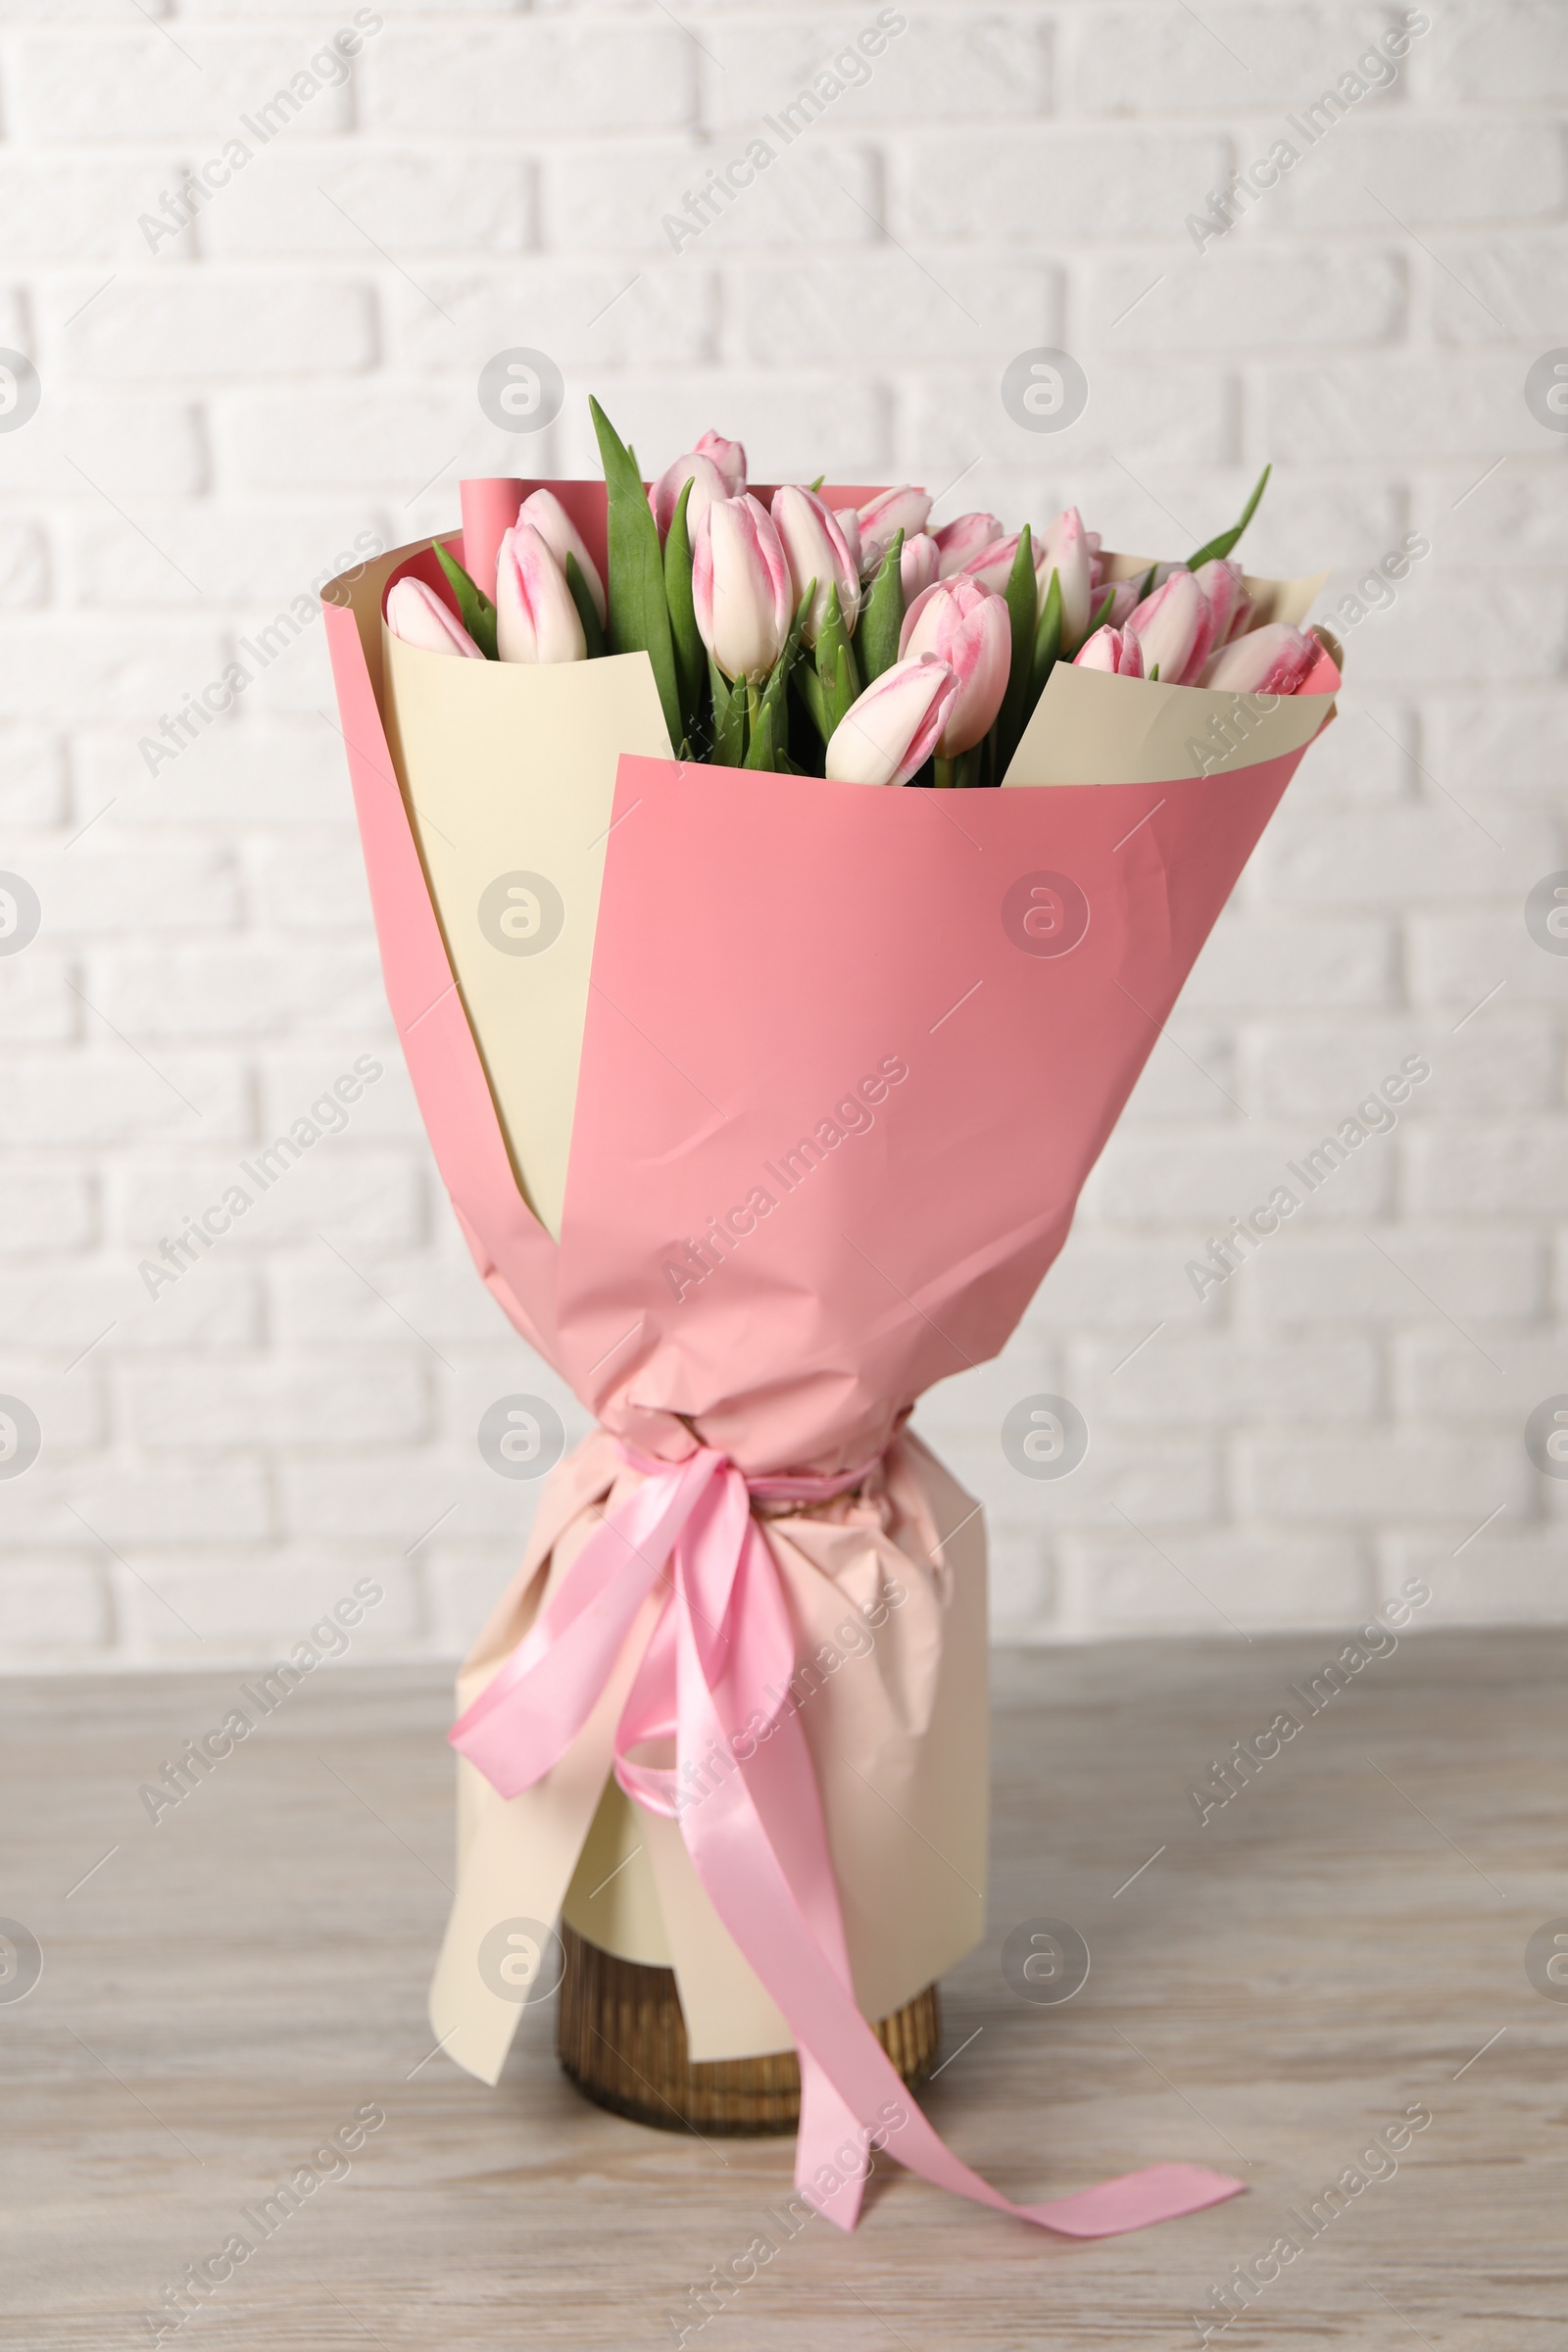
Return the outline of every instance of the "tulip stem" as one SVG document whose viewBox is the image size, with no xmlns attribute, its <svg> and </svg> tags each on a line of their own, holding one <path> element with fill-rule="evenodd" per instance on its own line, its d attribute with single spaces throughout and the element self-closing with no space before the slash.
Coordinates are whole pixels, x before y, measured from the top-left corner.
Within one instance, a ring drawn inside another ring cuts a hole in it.
<svg viewBox="0 0 1568 2352">
<path fill-rule="evenodd" d="M 955 788 L 956 763 L 955 759 L 938 756 L 934 761 L 934 783 L 936 788 Z"/>
</svg>

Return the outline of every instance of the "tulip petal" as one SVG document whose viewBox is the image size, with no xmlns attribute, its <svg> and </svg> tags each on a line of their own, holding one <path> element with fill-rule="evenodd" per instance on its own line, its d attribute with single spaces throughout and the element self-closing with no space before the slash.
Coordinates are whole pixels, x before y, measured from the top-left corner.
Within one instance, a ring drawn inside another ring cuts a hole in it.
<svg viewBox="0 0 1568 2352">
<path fill-rule="evenodd" d="M 427 583 L 408 576 L 396 582 L 388 595 L 385 608 L 387 626 L 400 640 L 426 652 L 484 661 L 483 652 Z"/>
</svg>

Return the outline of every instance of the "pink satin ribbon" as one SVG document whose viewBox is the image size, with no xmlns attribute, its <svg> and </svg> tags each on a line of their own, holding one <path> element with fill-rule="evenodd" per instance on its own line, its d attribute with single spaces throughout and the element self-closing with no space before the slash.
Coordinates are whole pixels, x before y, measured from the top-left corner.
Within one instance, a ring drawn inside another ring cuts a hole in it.
<svg viewBox="0 0 1568 2352">
<path fill-rule="evenodd" d="M 614 1777 L 639 1805 L 677 1820 L 696 1871 L 727 1930 L 790 2027 L 798 2047 L 803 2091 L 795 2176 L 798 2191 L 845 2230 L 855 2228 L 873 2144 L 935 2184 L 1064 2235 L 1089 2238 L 1116 2234 L 1199 2210 L 1242 2192 L 1243 2182 L 1191 2164 L 1159 2164 L 1045 2204 L 1015 2205 L 956 2157 L 926 2121 L 856 2003 L 836 1883 L 810 1752 L 786 1691 L 798 1662 L 784 1586 L 752 1503 L 824 1501 L 858 1485 L 871 1465 L 833 1478 L 808 1475 L 748 1480 L 726 1455 L 702 1447 L 681 1463 L 648 1460 L 621 1446 L 644 1482 L 603 1520 L 526 1637 L 453 1729 L 449 1739 L 507 1798 L 536 1784 L 570 1746 L 595 1707 L 646 1596 L 661 1582 L 667 1593 L 622 1711 L 614 1742 Z"/>
</svg>

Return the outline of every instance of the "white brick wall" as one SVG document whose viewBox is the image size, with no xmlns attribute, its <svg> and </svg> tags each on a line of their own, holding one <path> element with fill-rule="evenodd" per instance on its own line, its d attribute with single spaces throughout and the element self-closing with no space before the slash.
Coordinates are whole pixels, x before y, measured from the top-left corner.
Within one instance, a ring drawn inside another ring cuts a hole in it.
<svg viewBox="0 0 1568 2352">
<path fill-rule="evenodd" d="M 1394 21 L 1392 7 L 907 0 L 908 26 L 723 220 L 674 254 L 660 218 L 877 14 L 871 0 L 437 6 L 388 0 L 350 80 L 314 98 L 183 232 L 150 251 L 136 221 L 353 17 L 311 0 L 0 0 L 0 340 L 36 362 L 43 406 L 0 444 L 0 863 L 37 890 L 44 927 L 0 972 L 0 1386 L 37 1413 L 43 1453 L 0 1490 L 0 1664 L 125 1664 L 270 1654 L 368 1571 L 387 1586 L 363 1649 L 454 1650 L 512 1567 L 534 1493 L 486 1469 L 474 1429 L 498 1395 L 534 1389 L 582 1418 L 489 1305 L 451 1228 L 385 1017 L 318 625 L 270 667 L 237 713 L 150 779 L 136 740 L 367 529 L 390 545 L 455 519 L 457 476 L 523 463 L 476 407 L 477 368 L 509 342 L 543 346 L 566 371 L 568 409 L 524 454 L 537 471 L 592 470 L 583 396 L 594 387 L 651 461 L 711 422 L 747 440 L 760 473 L 954 481 L 946 503 L 1045 519 L 1071 495 L 1116 546 L 1177 552 L 1228 519 L 1264 457 L 1279 469 L 1246 551 L 1260 569 L 1335 568 L 1335 593 L 1413 529 L 1433 543 L 1392 606 L 1350 630 L 1344 710 L 1242 884 L 1089 1192 L 1072 1240 L 1005 1358 L 935 1393 L 920 1423 L 992 1507 L 999 1627 L 1006 1638 L 1343 1622 L 1417 1572 L 1449 1622 L 1568 1616 L 1568 1492 L 1526 1459 L 1525 1416 L 1568 1384 L 1568 964 L 1526 935 L 1524 896 L 1567 858 L 1568 448 L 1526 410 L 1525 370 L 1568 329 L 1564 147 L 1568 15 L 1560 6 L 1442 0 L 1399 70 L 1200 258 L 1184 223 Z M 1183 1265 L 1408 1053 L 1433 1066 L 1400 1117 L 1201 1305 Z M 136 1264 L 362 1054 L 386 1069 L 329 1137 L 154 1303 Z M 1090 408 L 1060 439 L 1031 439 L 1001 409 L 998 375 L 1019 347 L 1059 340 L 1089 371 Z M 1003 1414 L 1034 1392 L 1067 1394 L 1090 1423 L 1089 1457 L 1059 1484 L 1022 1480 L 1000 1451 Z"/>
</svg>

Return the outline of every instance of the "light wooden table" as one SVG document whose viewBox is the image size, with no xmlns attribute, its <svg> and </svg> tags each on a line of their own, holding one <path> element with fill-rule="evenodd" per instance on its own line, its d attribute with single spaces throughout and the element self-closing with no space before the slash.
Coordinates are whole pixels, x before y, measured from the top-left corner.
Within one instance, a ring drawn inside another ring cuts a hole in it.
<svg viewBox="0 0 1568 2352">
<path fill-rule="evenodd" d="M 1255 2255 L 1408 2104 L 1433 2113 L 1392 2178 L 1371 2183 L 1221 2337 L 1227 2348 L 1432 2347 L 1438 2352 L 1555 2352 L 1568 2341 L 1568 2009 L 1532 1989 L 1522 1960 L 1530 1931 L 1568 1908 L 1568 1636 L 1526 1633 L 1410 1637 L 1332 1703 L 1231 1805 L 1200 1828 L 1185 1789 L 1333 1650 L 1326 1637 L 1141 1643 L 1000 1658 L 992 1935 L 945 1987 L 948 2060 L 926 2106 L 956 2148 L 1016 2196 L 1054 2194 L 1154 2159 L 1196 2159 L 1242 2173 L 1250 2193 L 1209 2213 L 1117 2241 L 1074 2245 L 942 2195 L 895 2168 L 851 2240 L 814 2221 L 688 2343 L 708 2352 L 1193 2345 L 1213 2285 Z M 139 2315 L 362 2104 L 386 2114 L 342 2180 L 324 2182 L 170 2341 L 235 2352 L 672 2346 L 690 2283 L 743 2249 L 788 2185 L 789 2141 L 712 2143 L 649 2132 L 583 2105 L 555 2068 L 549 2014 L 530 2012 L 501 2088 L 487 2091 L 430 2053 L 423 1991 L 446 1905 L 450 1838 L 446 1679 L 432 1669 L 324 1670 L 155 1829 L 136 1788 L 232 1703 L 237 1675 L 18 1683 L 4 1689 L 7 1862 L 0 1906 L 37 1935 L 45 1970 L 27 1998 L 0 2005 L 7 2247 L 0 2342 L 21 2352 L 109 2352 L 153 2340 Z M 1008 1928 L 1044 1914 L 1076 1924 L 1094 1953 L 1090 1982 L 1068 2006 L 1031 2007 L 1007 1989 L 998 1960 Z"/>
</svg>

